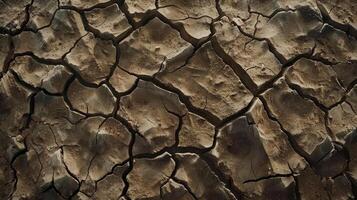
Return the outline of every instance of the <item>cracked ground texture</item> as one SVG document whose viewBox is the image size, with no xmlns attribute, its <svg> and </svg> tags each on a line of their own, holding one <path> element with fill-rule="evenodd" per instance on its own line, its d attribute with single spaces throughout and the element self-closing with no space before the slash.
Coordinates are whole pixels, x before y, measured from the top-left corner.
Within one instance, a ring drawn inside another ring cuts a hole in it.
<svg viewBox="0 0 357 200">
<path fill-rule="evenodd" d="M 351 200 L 357 197 L 357 1 L 353 0 L 107 0 L 0 0 L 0 199 L 29 200 L 60 200 L 64 199 L 85 200 L 245 200 Z"/>
</svg>

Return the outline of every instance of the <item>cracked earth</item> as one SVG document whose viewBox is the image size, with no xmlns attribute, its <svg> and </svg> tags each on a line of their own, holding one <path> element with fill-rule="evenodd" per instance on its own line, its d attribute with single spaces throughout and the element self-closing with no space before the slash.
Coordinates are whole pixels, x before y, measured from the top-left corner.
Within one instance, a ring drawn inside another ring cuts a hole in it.
<svg viewBox="0 0 357 200">
<path fill-rule="evenodd" d="M 71 199 L 80 200 L 96 199 L 101 200 L 238 200 L 242 199 L 273 200 L 351 200 L 357 197 L 357 1 L 351 0 L 126 0 L 0 0 L 0 199 L 43 200 Z"/>
</svg>

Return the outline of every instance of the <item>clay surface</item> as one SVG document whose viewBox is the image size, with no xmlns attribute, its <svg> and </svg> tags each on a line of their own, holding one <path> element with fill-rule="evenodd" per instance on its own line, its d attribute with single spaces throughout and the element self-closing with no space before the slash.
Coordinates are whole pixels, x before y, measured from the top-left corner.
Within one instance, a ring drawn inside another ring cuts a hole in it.
<svg viewBox="0 0 357 200">
<path fill-rule="evenodd" d="M 29 200 L 251 200 L 350 200 L 357 197 L 357 2 L 352 0 L 96 0 L 0 0 L 0 199 Z"/>
</svg>

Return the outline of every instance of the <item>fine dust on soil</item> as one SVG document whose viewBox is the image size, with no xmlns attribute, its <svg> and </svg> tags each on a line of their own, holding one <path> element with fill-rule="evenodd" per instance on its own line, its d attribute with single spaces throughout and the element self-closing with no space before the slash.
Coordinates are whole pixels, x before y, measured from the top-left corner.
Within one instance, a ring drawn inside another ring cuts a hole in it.
<svg viewBox="0 0 357 200">
<path fill-rule="evenodd" d="M 357 1 L 352 0 L 125 0 L 26 0 L 0 0 L 0 199 L 29 200 L 51 200 L 64 199 L 87 200 L 242 200 L 349 200 L 357 197 Z"/>
</svg>

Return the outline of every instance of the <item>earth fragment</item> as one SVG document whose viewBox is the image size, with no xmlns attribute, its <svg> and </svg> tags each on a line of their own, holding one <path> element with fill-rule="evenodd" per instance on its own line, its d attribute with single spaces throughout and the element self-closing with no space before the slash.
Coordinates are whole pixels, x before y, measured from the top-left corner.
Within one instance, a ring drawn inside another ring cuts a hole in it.
<svg viewBox="0 0 357 200">
<path fill-rule="evenodd" d="M 354 0 L 327 1 L 321 0 L 132 0 L 1 0 L 0 8 L 0 199 L 23 200 L 61 200 L 65 199 L 88 200 L 326 200 L 348 200 L 357 198 L 357 4 Z"/>
</svg>

